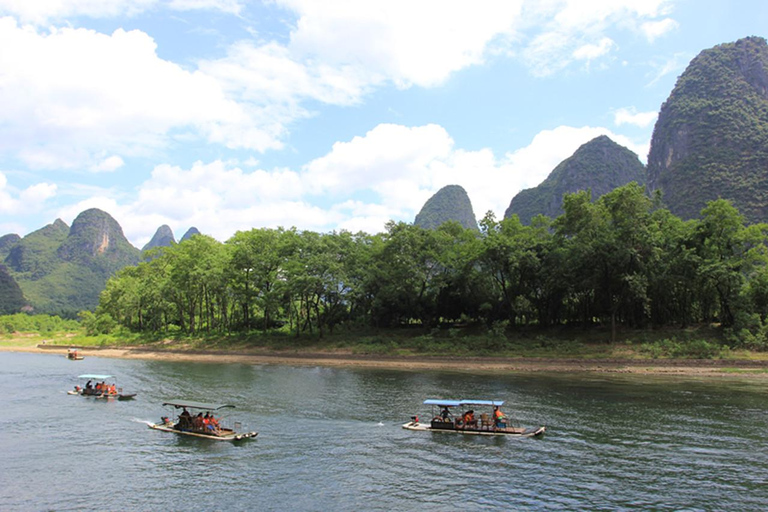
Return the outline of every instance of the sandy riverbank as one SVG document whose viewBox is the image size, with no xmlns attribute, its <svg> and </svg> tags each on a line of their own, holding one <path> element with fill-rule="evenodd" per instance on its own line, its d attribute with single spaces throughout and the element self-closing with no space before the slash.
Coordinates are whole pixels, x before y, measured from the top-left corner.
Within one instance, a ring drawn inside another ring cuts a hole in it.
<svg viewBox="0 0 768 512">
<path fill-rule="evenodd" d="M 215 351 L 209 350 L 161 349 L 140 347 L 86 348 L 78 349 L 83 356 L 155 360 L 254 364 L 277 364 L 311 366 L 357 367 L 413 370 L 426 369 L 436 369 L 464 371 L 543 372 L 586 372 L 713 376 L 748 376 L 768 380 L 768 361 L 724 360 L 599 360 L 524 358 L 446 357 L 361 355 L 348 353 L 300 352 L 271 352 L 260 350 Z M 67 347 L 47 345 L 29 346 L 7 346 L 0 346 L 0 351 L 12 351 L 42 353 L 66 353 Z"/>
</svg>

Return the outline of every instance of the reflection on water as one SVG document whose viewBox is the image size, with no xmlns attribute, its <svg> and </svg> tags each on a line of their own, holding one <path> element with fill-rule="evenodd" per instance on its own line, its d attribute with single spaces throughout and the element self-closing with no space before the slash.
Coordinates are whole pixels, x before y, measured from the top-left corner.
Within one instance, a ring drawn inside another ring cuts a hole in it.
<svg viewBox="0 0 768 512">
<path fill-rule="evenodd" d="M 89 357 L 77 364 L 55 355 L 0 353 L 0 461 L 0 510 L 132 510 L 198 508 L 220 510 L 332 509 L 336 510 L 489 507 L 508 509 L 762 509 L 768 500 L 768 392 L 762 380 L 717 379 L 710 381 L 643 376 L 578 374 L 560 375 L 396 371 L 259 365 L 152 362 Z M 524 426 L 548 425 L 547 435 L 540 440 L 412 432 L 399 428 L 414 412 L 426 417 L 431 411 L 420 403 L 427 397 L 505 399 L 509 405 L 504 410 Z M 260 433 L 256 440 L 237 445 L 158 432 L 145 427 L 169 412 L 160 403 L 175 398 L 236 404 L 226 417 Z M 81 373 L 112 373 L 127 392 L 138 392 L 136 401 L 107 401 L 67 395 Z"/>
</svg>

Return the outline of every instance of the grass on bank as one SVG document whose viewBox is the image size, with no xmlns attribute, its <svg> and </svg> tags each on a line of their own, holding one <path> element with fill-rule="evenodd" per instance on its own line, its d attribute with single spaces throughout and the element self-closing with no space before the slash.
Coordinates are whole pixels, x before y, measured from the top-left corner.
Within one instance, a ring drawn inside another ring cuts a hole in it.
<svg viewBox="0 0 768 512">
<path fill-rule="evenodd" d="M 477 327 L 451 327 L 426 331 L 419 327 L 369 332 L 356 332 L 341 330 L 323 336 L 304 334 L 298 337 L 286 330 L 278 330 L 265 333 L 258 331 L 225 335 L 185 334 L 179 331 L 154 334 L 140 334 L 118 329 L 108 334 L 88 335 L 81 323 L 53 318 L 30 321 L 45 314 L 29 317 L 10 319 L 0 316 L 0 347 L 34 347 L 39 344 L 84 347 L 144 347 L 159 350 L 282 351 L 316 353 L 339 353 L 359 355 L 397 357 L 419 356 L 577 359 L 586 360 L 634 359 L 639 360 L 674 359 L 768 360 L 768 353 L 730 348 L 724 343 L 722 331 L 714 326 L 699 326 L 686 329 L 622 330 L 616 343 L 610 343 L 610 331 L 599 327 L 508 330 L 505 326 L 488 329 Z"/>
</svg>

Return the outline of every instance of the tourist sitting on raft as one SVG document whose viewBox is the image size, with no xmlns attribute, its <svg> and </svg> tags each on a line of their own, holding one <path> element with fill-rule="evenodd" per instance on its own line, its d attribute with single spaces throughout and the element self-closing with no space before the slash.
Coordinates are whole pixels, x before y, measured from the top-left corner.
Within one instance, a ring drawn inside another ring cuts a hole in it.
<svg viewBox="0 0 768 512">
<path fill-rule="evenodd" d="M 178 418 L 178 422 L 173 427 L 179 430 L 198 432 L 208 434 L 220 435 L 221 431 L 219 421 L 210 412 L 206 412 L 204 417 L 202 411 L 195 416 L 192 416 L 185 407 Z"/>
<path fill-rule="evenodd" d="M 474 410 L 468 410 L 456 421 L 456 425 L 464 428 L 469 427 L 477 427 L 477 421 L 474 416 Z"/>
</svg>

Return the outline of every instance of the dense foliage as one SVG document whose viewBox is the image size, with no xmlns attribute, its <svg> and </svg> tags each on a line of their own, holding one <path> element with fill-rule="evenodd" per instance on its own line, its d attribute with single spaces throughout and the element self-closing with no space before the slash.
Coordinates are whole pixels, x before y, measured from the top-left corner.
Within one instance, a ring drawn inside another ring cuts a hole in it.
<svg viewBox="0 0 768 512">
<path fill-rule="evenodd" d="M 449 221 L 434 231 L 403 223 L 389 223 L 386 232 L 377 235 L 262 229 L 239 232 L 223 244 L 202 234 L 165 249 L 157 257 L 122 270 L 108 282 L 94 317 L 108 324 L 111 319 L 134 331 L 226 332 L 281 328 L 296 334 L 313 332 L 319 334 L 339 328 L 419 326 L 427 330 L 443 324 L 486 325 L 490 332 L 500 334 L 525 326 L 583 325 L 642 326 L 679 326 L 702 322 L 718 322 L 754 348 L 766 348 L 768 304 L 768 225 L 746 226 L 741 214 L 725 200 L 712 201 L 702 212 L 701 220 L 682 221 L 644 195 L 643 187 L 633 183 L 617 189 L 592 202 L 588 191 L 564 196 L 564 214 L 553 221 L 540 215 L 527 227 L 515 216 L 498 222 L 490 212 L 481 223 L 481 234 Z"/>
<path fill-rule="evenodd" d="M 650 190 L 662 190 L 665 201 L 671 211 L 685 219 L 696 217 L 707 202 L 719 198 L 729 199 L 750 222 L 764 222 L 768 208 L 768 52 L 768 43 L 761 37 L 748 37 L 732 43 L 725 44 L 703 51 L 692 60 L 661 109 L 653 134 L 648 161 L 648 186 Z"/>
<path fill-rule="evenodd" d="M 559 164 L 542 183 L 535 187 L 520 191 L 511 201 L 505 213 L 505 218 L 517 215 L 523 224 L 529 224 L 536 215 L 543 215 L 554 218 L 563 213 L 562 203 L 564 194 L 590 189 L 595 199 L 618 187 L 634 181 L 640 184 L 645 184 L 645 168 L 635 153 L 616 143 L 606 136 L 602 135 L 584 144 L 570 157 Z"/>
<path fill-rule="evenodd" d="M 16 332 L 25 332 L 46 333 L 66 331 L 74 331 L 80 329 L 80 324 L 75 320 L 66 320 L 59 317 L 42 314 L 36 315 L 30 315 L 21 313 L 0 316 L 0 334 L 10 334 Z"/>
<path fill-rule="evenodd" d="M 415 218 L 414 224 L 426 229 L 435 229 L 444 223 L 452 220 L 457 222 L 464 228 L 477 230 L 478 226 L 471 202 L 464 188 L 458 185 L 449 185 L 442 188 L 427 201 Z"/>
</svg>

